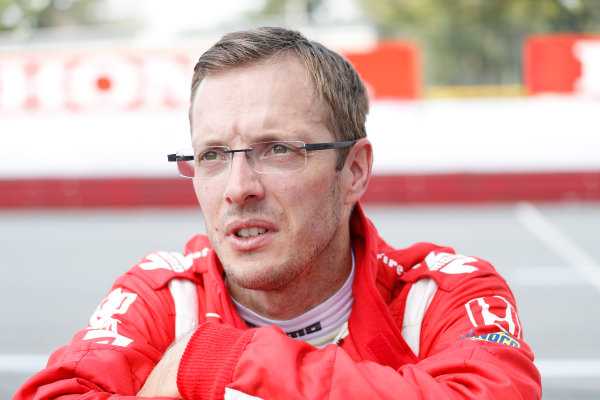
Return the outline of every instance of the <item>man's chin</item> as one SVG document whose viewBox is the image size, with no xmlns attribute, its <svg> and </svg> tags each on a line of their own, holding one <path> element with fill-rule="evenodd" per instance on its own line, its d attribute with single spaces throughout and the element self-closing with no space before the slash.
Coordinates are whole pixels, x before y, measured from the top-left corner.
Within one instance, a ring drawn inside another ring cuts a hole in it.
<svg viewBox="0 0 600 400">
<path fill-rule="evenodd" d="M 281 289 L 288 285 L 293 278 L 283 268 L 275 266 L 270 266 L 265 268 L 264 264 L 260 265 L 250 266 L 245 263 L 243 268 L 235 266 L 224 266 L 225 271 L 228 283 L 236 286 L 242 289 L 256 291 L 271 291 Z"/>
</svg>

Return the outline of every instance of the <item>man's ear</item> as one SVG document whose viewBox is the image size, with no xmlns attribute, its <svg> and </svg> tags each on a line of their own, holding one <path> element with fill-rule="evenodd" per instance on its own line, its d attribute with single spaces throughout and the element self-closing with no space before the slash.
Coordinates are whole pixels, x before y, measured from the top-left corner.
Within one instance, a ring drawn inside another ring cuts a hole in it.
<svg viewBox="0 0 600 400">
<path fill-rule="evenodd" d="M 366 190 L 372 171 L 373 155 L 372 146 L 369 140 L 365 138 L 358 141 L 352 146 L 345 163 L 344 168 L 344 177 L 346 185 L 345 204 L 352 204 L 358 202 Z"/>
</svg>

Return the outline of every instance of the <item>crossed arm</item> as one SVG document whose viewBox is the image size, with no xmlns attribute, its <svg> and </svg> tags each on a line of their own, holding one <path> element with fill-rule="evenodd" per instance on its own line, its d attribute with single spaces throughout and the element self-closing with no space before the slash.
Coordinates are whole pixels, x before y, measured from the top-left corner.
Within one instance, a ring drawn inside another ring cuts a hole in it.
<svg viewBox="0 0 600 400">
<path fill-rule="evenodd" d="M 176 341 L 168 348 L 163 357 L 150 374 L 144 384 L 141 390 L 137 393 L 137 397 L 158 397 L 163 396 L 178 399 L 182 399 L 177 386 L 177 374 L 182 356 L 189 341 L 194 332 L 191 332 L 182 338 Z"/>
</svg>

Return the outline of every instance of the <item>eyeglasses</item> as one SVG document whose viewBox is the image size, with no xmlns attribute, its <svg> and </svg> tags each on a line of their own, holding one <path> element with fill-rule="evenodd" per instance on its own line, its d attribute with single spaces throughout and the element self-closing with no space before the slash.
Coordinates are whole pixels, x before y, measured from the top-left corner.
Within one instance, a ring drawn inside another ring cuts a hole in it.
<svg viewBox="0 0 600 400">
<path fill-rule="evenodd" d="M 178 169 L 181 176 L 189 178 L 200 177 L 214 177 L 230 169 L 234 153 L 244 153 L 249 164 L 253 171 L 264 174 L 281 174 L 296 171 L 305 167 L 307 163 L 306 155 L 308 151 L 324 150 L 349 147 L 353 145 L 357 140 L 349 141 L 307 144 L 301 141 L 276 141 L 252 143 L 247 148 L 239 149 L 231 149 L 227 146 L 201 146 L 180 150 L 174 154 L 168 154 L 168 162 L 177 162 Z"/>
</svg>

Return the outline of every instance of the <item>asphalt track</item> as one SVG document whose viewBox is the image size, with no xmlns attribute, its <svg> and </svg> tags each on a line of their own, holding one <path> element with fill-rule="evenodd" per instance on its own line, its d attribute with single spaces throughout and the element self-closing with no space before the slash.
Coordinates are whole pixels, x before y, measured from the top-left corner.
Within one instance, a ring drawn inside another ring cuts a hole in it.
<svg viewBox="0 0 600 400">
<path fill-rule="evenodd" d="M 403 248 L 418 240 L 453 246 L 459 253 L 478 256 L 492 262 L 508 281 L 516 296 L 525 339 L 536 353 L 536 361 L 543 377 L 544 399 L 600 399 L 600 270 L 600 203 L 578 203 L 542 204 L 514 203 L 516 204 L 431 206 L 369 206 L 366 211 L 384 237 L 393 245 Z M 0 251 L 2 255 L 2 290 L 0 294 L 0 309 L 2 320 L 0 347 L 0 399 L 9 399 L 24 380 L 42 366 L 50 352 L 68 341 L 75 331 L 85 326 L 89 317 L 116 277 L 151 250 L 180 250 L 188 237 L 204 229 L 200 212 L 194 209 L 136 209 L 132 210 L 38 211 L 0 211 Z"/>
</svg>

